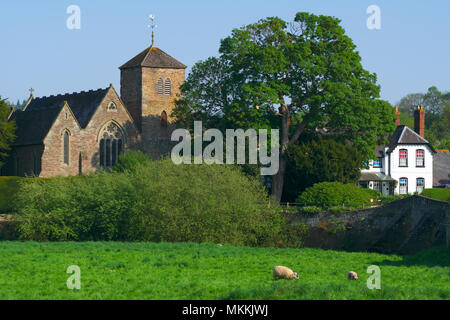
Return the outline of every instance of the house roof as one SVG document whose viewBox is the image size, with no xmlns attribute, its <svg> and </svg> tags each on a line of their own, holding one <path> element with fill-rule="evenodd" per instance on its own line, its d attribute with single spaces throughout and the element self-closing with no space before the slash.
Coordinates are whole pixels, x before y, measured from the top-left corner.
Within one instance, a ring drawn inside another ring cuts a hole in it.
<svg viewBox="0 0 450 320">
<path fill-rule="evenodd" d="M 38 144 L 42 143 L 66 101 L 73 113 L 76 119 L 82 128 L 85 128 L 110 88 L 108 88 L 61 95 L 37 98 L 32 98 L 23 111 L 19 110 L 15 111 L 10 118 L 11 121 L 15 119 L 17 128 L 16 134 L 17 138 L 13 144 L 14 146 Z"/>
<path fill-rule="evenodd" d="M 450 151 L 437 151 L 433 157 L 433 187 L 438 187 L 446 185 L 450 185 Z"/>
<path fill-rule="evenodd" d="M 143 51 L 120 67 L 118 68 L 121 69 L 131 68 L 138 67 L 161 68 L 184 69 L 188 67 L 183 64 L 160 49 L 156 47 L 151 46 Z"/>
<path fill-rule="evenodd" d="M 394 133 L 389 138 L 389 143 L 387 153 L 391 153 L 397 145 L 404 144 L 423 144 L 428 145 L 433 152 L 436 152 L 430 143 L 408 127 L 404 125 L 399 125 L 396 129 Z"/>
<path fill-rule="evenodd" d="M 393 178 L 382 173 L 376 172 L 362 172 L 359 181 L 396 181 Z"/>
</svg>

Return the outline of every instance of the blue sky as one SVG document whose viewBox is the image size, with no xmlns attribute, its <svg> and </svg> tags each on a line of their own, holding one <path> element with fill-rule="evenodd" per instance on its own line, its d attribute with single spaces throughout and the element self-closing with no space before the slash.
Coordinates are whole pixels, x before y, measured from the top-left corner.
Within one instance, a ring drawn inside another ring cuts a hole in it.
<svg viewBox="0 0 450 320">
<path fill-rule="evenodd" d="M 0 96 L 14 101 L 28 97 L 30 87 L 35 88 L 35 96 L 40 96 L 108 87 L 111 82 L 119 92 L 120 82 L 118 67 L 150 45 L 149 13 L 156 15 L 156 45 L 190 67 L 197 61 L 217 54 L 220 40 L 229 35 L 232 29 L 255 22 L 262 17 L 275 16 L 291 21 L 297 12 L 302 11 L 335 16 L 341 19 L 343 27 L 356 44 L 365 68 L 377 74 L 382 90 L 382 98 L 395 103 L 404 95 L 414 92 L 425 92 L 428 87 L 435 85 L 442 90 L 450 90 L 450 43 L 449 39 L 450 23 L 450 0 L 411 1 L 401 0 L 278 0 L 274 1 L 256 0 L 225 1 L 205 0 L 174 1 L 108 0 L 8 1 L 2 0 L 0 4 Z M 66 27 L 67 7 L 72 4 L 81 7 L 81 30 L 70 30 Z M 369 30 L 366 26 L 367 15 L 366 10 L 369 5 L 378 5 L 381 10 L 381 30 Z"/>
</svg>

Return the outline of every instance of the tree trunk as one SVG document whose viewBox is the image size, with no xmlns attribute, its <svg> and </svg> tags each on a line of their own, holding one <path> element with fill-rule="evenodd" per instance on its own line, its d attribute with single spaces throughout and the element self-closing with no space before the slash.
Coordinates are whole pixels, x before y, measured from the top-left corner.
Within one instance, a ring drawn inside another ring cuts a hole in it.
<svg viewBox="0 0 450 320">
<path fill-rule="evenodd" d="M 277 174 L 273 176 L 272 177 L 272 195 L 277 202 L 281 201 L 284 183 L 284 175 L 286 167 L 286 161 L 283 154 L 280 154 L 279 165 L 279 170 Z"/>
</svg>

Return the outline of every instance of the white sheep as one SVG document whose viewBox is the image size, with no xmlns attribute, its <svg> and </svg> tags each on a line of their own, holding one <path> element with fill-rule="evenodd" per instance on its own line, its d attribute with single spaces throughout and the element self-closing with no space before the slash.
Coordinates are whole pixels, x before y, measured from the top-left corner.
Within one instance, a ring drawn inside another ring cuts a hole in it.
<svg viewBox="0 0 450 320">
<path fill-rule="evenodd" d="M 358 276 L 356 272 L 352 271 L 349 271 L 348 274 L 347 278 L 349 279 L 347 280 L 358 280 Z"/>
<path fill-rule="evenodd" d="M 292 271 L 290 268 L 283 266 L 275 266 L 273 270 L 273 276 L 275 280 L 277 279 L 281 279 L 294 280 L 292 279 L 298 280 L 299 278 L 298 274 L 297 273 Z"/>
</svg>

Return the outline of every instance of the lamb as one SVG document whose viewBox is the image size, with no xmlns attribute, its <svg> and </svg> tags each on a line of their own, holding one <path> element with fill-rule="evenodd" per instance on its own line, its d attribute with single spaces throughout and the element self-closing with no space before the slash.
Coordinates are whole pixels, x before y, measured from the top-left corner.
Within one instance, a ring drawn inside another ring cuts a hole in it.
<svg viewBox="0 0 450 320">
<path fill-rule="evenodd" d="M 275 266 L 273 270 L 273 274 L 274 280 L 278 279 L 282 279 L 293 280 L 293 279 L 298 280 L 299 278 L 298 274 L 295 272 L 293 272 L 290 268 L 283 266 Z"/>
<path fill-rule="evenodd" d="M 348 274 L 347 278 L 349 279 L 347 280 L 358 280 L 358 276 L 356 272 L 352 271 L 349 271 Z"/>
</svg>

